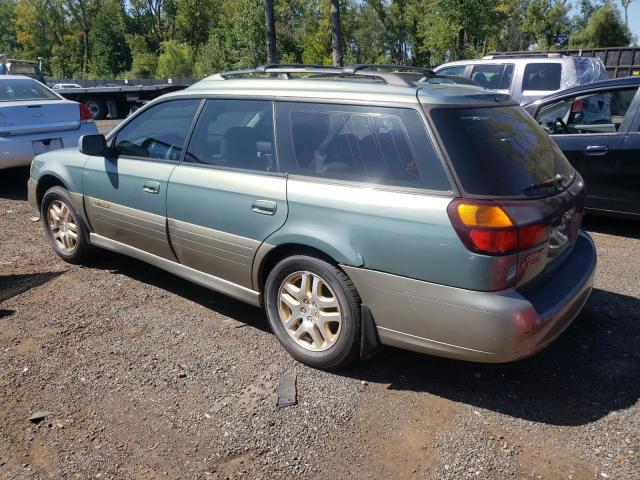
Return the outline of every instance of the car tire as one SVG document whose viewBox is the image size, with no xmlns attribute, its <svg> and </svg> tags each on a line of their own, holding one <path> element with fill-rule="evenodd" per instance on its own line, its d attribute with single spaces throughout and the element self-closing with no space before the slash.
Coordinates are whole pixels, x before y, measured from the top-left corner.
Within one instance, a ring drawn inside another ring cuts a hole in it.
<svg viewBox="0 0 640 480">
<path fill-rule="evenodd" d="M 87 97 L 82 100 L 82 104 L 83 102 L 91 112 L 94 120 L 102 120 L 106 118 L 108 113 L 106 102 L 99 98 L 95 97 Z"/>
<path fill-rule="evenodd" d="M 360 298 L 353 284 L 345 273 L 337 267 L 321 259 L 309 256 L 296 255 L 285 258 L 275 265 L 266 279 L 264 297 L 268 320 L 274 333 L 282 345 L 295 359 L 312 367 L 322 369 L 335 369 L 350 363 L 358 354 L 361 327 L 360 318 Z"/>
<path fill-rule="evenodd" d="M 94 250 L 89 241 L 89 231 L 81 216 L 75 210 L 69 192 L 62 187 L 54 186 L 47 190 L 44 195 L 40 207 L 41 220 L 48 240 L 55 252 L 65 261 L 72 264 L 80 264 L 86 262 L 90 257 Z"/>
</svg>

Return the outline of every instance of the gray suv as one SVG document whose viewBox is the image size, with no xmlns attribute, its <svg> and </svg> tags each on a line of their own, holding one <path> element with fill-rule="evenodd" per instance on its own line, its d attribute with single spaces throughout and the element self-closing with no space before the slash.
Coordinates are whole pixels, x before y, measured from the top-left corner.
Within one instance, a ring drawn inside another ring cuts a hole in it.
<svg viewBox="0 0 640 480">
<path fill-rule="evenodd" d="M 531 355 L 557 338 L 578 314 L 592 289 L 596 253 L 590 237 L 580 230 L 585 200 L 583 181 L 541 127 L 509 97 L 467 85 L 425 81 L 434 77 L 430 71 L 398 72 L 386 66 L 319 67 L 274 65 L 212 76 L 183 91 L 164 96 L 143 107 L 107 136 L 83 136 L 78 149 L 40 154 L 33 162 L 29 184 L 29 200 L 40 212 L 47 238 L 58 255 L 72 264 L 85 261 L 95 248 L 104 248 L 142 260 L 204 286 L 265 309 L 274 333 L 292 357 L 318 368 L 334 368 L 388 345 L 451 358 L 487 362 L 507 362 Z"/>
<path fill-rule="evenodd" d="M 513 54 L 495 54 L 476 59 L 457 61 L 444 64 L 434 69 L 438 75 L 457 76 L 470 80 L 483 87 L 510 95 L 522 105 L 564 89 L 609 78 L 604 64 L 600 58 L 572 56 L 559 53 L 529 53 L 521 52 Z"/>
</svg>

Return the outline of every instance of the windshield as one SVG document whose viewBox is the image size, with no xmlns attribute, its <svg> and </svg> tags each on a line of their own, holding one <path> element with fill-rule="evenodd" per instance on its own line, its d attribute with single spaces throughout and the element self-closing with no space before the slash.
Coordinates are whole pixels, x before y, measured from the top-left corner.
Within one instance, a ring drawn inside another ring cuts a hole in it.
<svg viewBox="0 0 640 480">
<path fill-rule="evenodd" d="M 26 101 L 29 100 L 59 100 L 59 97 L 42 84 L 34 80 L 28 79 L 0 79 L 0 102 Z"/>
<path fill-rule="evenodd" d="M 483 196 L 524 197 L 547 195 L 561 191 L 573 178 L 573 169 L 560 150 L 535 120 L 519 107 L 503 107 L 463 108 L 439 108 L 431 110 L 431 116 L 464 191 L 469 194 Z"/>
</svg>

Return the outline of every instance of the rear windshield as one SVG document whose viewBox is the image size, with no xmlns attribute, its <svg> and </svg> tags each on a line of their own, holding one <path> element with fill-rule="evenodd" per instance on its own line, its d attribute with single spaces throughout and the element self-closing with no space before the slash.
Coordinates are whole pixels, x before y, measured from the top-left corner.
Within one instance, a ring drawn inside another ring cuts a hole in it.
<svg viewBox="0 0 640 480">
<path fill-rule="evenodd" d="M 431 110 L 432 118 L 464 191 L 469 194 L 483 196 L 527 197 L 552 194 L 564 188 L 572 179 L 573 169 L 560 150 L 545 131 L 519 106 L 500 107 L 436 109 Z"/>
<path fill-rule="evenodd" d="M 33 100 L 58 100 L 59 97 L 42 84 L 34 80 L 28 79 L 0 79 L 0 102 L 7 102 Z"/>
</svg>

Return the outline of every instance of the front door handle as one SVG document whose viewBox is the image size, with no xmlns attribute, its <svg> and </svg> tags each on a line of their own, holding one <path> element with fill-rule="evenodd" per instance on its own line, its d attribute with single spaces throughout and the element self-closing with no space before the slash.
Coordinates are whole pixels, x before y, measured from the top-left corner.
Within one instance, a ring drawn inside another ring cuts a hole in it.
<svg viewBox="0 0 640 480">
<path fill-rule="evenodd" d="M 158 194 L 160 190 L 160 186 L 159 182 L 151 181 L 146 181 L 143 186 L 143 191 L 147 193 Z"/>
<path fill-rule="evenodd" d="M 266 215 L 274 215 L 277 209 L 277 205 L 275 202 L 266 200 L 255 200 L 252 205 L 251 210 L 255 213 Z"/>
<path fill-rule="evenodd" d="M 600 156 L 604 155 L 608 153 L 608 146 L 604 145 L 589 145 L 584 149 L 584 153 L 585 155 L 594 156 Z"/>
</svg>

